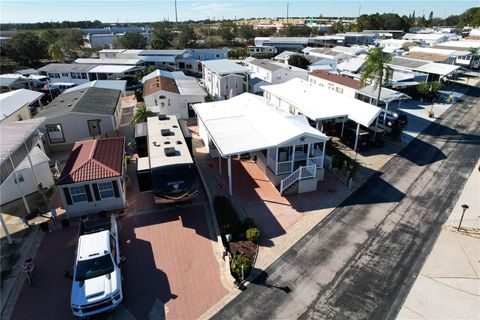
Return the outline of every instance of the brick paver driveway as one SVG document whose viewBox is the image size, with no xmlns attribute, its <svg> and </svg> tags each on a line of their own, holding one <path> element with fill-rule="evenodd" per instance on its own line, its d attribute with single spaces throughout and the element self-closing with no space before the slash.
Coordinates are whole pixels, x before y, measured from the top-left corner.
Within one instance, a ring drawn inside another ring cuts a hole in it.
<svg viewBox="0 0 480 320">
<path fill-rule="evenodd" d="M 127 216 L 120 220 L 121 249 L 127 260 L 123 271 L 125 300 L 121 307 L 113 313 L 102 317 L 114 319 L 162 319 L 164 315 L 168 319 L 195 319 L 227 293 L 220 281 L 219 267 L 213 253 L 205 210 L 203 204 L 191 206 L 146 214 Z M 58 230 L 44 236 L 35 259 L 38 268 L 34 271 L 34 286 L 23 288 L 14 310 L 12 319 L 72 319 L 69 305 L 71 282 L 63 278 L 63 271 L 72 269 L 76 241 L 76 226 L 61 230 Z"/>
</svg>

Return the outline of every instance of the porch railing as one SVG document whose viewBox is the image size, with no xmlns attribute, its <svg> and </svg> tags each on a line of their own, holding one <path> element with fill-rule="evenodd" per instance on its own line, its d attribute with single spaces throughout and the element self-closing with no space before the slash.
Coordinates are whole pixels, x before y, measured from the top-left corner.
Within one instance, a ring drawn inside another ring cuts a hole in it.
<svg viewBox="0 0 480 320">
<path fill-rule="evenodd" d="M 319 158 L 310 158 L 307 163 L 310 167 L 310 165 L 315 165 L 317 169 L 322 167 L 322 157 L 317 157 Z"/>
<path fill-rule="evenodd" d="M 294 183 L 297 181 L 315 177 L 316 175 L 316 166 L 314 163 L 313 165 L 303 166 L 300 167 L 285 178 L 281 180 L 280 187 L 280 194 L 281 194 L 289 187 Z"/>
<path fill-rule="evenodd" d="M 276 167 L 276 174 L 283 174 L 287 173 L 292 172 L 293 164 L 293 162 L 291 161 L 287 161 L 283 162 L 277 162 Z"/>
</svg>

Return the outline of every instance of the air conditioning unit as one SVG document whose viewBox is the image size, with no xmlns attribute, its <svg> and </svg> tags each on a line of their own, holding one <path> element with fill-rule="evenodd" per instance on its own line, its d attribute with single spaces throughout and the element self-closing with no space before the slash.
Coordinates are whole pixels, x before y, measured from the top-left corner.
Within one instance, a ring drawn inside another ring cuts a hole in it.
<svg viewBox="0 0 480 320">
<path fill-rule="evenodd" d="M 175 148 L 173 147 L 166 147 L 168 148 L 164 148 L 164 150 L 165 156 L 170 157 L 176 156 L 177 153 Z"/>
</svg>

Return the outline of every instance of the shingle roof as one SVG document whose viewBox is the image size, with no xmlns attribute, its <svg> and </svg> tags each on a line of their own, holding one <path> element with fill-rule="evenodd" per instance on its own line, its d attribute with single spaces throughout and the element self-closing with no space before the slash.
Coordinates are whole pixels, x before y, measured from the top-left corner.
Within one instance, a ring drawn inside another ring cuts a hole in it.
<svg viewBox="0 0 480 320">
<path fill-rule="evenodd" d="M 57 184 L 61 185 L 116 177 L 122 175 L 122 169 L 125 138 L 120 137 L 111 138 L 95 140 L 91 140 L 76 142 L 68 159 L 63 171 Z"/>
<path fill-rule="evenodd" d="M 56 98 L 48 105 L 38 112 L 38 116 L 45 117 L 51 117 L 56 116 L 70 112 L 87 113 L 105 115 L 113 115 L 116 109 L 122 91 L 117 90 L 93 87 L 83 89 L 62 94 Z"/>
<path fill-rule="evenodd" d="M 149 79 L 144 83 L 144 96 L 147 96 L 158 91 L 162 90 L 177 94 L 179 93 L 179 92 L 175 79 L 170 78 L 161 76 L 163 77 L 157 77 Z"/>
<path fill-rule="evenodd" d="M 344 76 L 336 74 L 321 70 L 315 70 L 311 72 L 310 71 L 309 75 L 320 78 L 342 85 L 355 89 L 360 89 L 360 81 Z"/>
</svg>

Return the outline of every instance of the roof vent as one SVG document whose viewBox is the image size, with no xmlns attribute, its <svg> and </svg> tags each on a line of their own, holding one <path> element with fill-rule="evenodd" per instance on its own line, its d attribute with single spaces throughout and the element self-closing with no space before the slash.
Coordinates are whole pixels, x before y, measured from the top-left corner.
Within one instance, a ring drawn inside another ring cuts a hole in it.
<svg viewBox="0 0 480 320">
<path fill-rule="evenodd" d="M 180 141 L 176 141 L 177 146 L 178 145 L 182 144 L 182 142 Z"/>
<path fill-rule="evenodd" d="M 178 126 L 176 125 L 171 126 L 174 128 L 178 128 Z"/>
<path fill-rule="evenodd" d="M 161 135 L 164 136 L 171 136 L 175 134 L 171 131 L 169 130 L 171 129 L 161 129 Z"/>
<path fill-rule="evenodd" d="M 171 144 L 170 141 L 165 141 L 164 144 L 169 145 L 167 144 Z"/>
<path fill-rule="evenodd" d="M 165 156 L 170 157 L 176 156 L 177 154 L 177 152 L 175 148 L 173 147 L 166 147 L 168 148 L 164 148 L 164 150 Z"/>
<path fill-rule="evenodd" d="M 166 120 L 170 120 L 169 119 L 166 114 L 158 114 L 158 120 L 162 121 Z"/>
<path fill-rule="evenodd" d="M 69 107 L 70 107 L 73 105 L 71 104 L 66 105 Z"/>
</svg>

